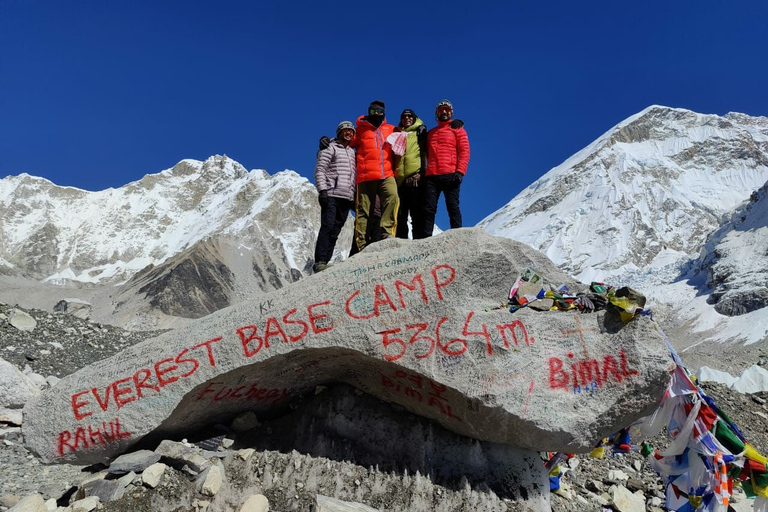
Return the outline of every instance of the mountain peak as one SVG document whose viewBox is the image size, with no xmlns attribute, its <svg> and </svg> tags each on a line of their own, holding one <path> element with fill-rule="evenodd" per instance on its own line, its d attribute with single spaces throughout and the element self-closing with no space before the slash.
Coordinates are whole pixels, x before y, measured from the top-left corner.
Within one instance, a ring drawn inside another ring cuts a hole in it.
<svg viewBox="0 0 768 512">
<path fill-rule="evenodd" d="M 653 105 L 619 124 L 590 145 L 547 173 L 502 208 L 478 224 L 491 233 L 525 242 L 542 251 L 568 271 L 587 282 L 638 273 L 650 267 L 666 267 L 677 259 L 695 257 L 708 234 L 719 227 L 720 217 L 733 209 L 768 180 L 768 136 L 753 127 L 760 125 L 760 118 L 706 115 L 687 110 Z"/>
<path fill-rule="evenodd" d="M 248 172 L 241 164 L 233 160 L 226 155 L 214 155 L 203 161 L 201 170 L 204 177 L 219 177 L 231 180 L 240 179 L 246 177 Z"/>
</svg>

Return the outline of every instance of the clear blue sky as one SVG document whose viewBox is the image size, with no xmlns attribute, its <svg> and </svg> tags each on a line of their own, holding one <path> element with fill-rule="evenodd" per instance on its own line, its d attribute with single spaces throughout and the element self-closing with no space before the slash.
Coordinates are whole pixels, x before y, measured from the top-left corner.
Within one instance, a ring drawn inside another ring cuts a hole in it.
<svg viewBox="0 0 768 512">
<path fill-rule="evenodd" d="M 471 144 L 471 159 L 461 198 L 465 225 L 471 226 L 506 203 L 531 182 L 625 118 L 654 103 L 708 113 L 740 112 L 768 116 L 768 2 L 690 0 L 626 2 L 528 1 L 353 2 L 100 0 L 0 0 L 0 177 L 27 172 L 60 184 L 95 190 L 118 186 L 170 167 L 183 158 L 204 159 L 213 154 L 226 154 L 250 169 L 262 168 L 273 174 L 288 167 L 311 179 L 319 135 L 332 134 L 339 121 L 363 114 L 371 99 L 385 100 L 388 120 L 396 125 L 402 108 L 413 108 L 431 128 L 434 124 L 434 107 L 443 97 L 453 101 L 456 116 L 465 121 Z M 441 202 L 438 224 L 449 225 Z"/>
</svg>

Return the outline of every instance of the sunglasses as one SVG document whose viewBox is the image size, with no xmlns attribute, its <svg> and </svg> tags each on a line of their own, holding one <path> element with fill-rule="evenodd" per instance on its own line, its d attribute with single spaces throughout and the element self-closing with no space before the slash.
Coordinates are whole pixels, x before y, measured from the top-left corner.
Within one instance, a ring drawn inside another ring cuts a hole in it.
<svg viewBox="0 0 768 512">
<path fill-rule="evenodd" d="M 376 114 L 380 115 L 385 113 L 384 109 L 378 108 L 373 108 L 369 110 L 370 115 L 371 114 Z"/>
<path fill-rule="evenodd" d="M 438 113 L 451 113 L 452 111 L 453 110 L 449 107 L 441 107 L 437 108 L 437 110 Z"/>
<path fill-rule="evenodd" d="M 415 117 L 411 114 L 406 113 L 401 116 L 401 118 L 409 118 L 413 119 Z"/>
</svg>

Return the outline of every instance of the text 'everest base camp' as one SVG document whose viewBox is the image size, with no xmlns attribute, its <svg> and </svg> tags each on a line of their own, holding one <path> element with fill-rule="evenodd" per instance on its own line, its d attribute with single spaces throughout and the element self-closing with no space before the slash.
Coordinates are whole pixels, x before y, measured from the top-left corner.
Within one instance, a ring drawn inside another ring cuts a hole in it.
<svg viewBox="0 0 768 512">
<path fill-rule="evenodd" d="M 530 477 L 520 485 L 548 490 L 547 471 L 535 451 L 586 453 L 602 440 L 657 409 L 675 368 L 662 332 L 650 317 L 638 315 L 625 323 L 613 309 L 584 315 L 571 311 L 539 311 L 527 307 L 513 313 L 500 305 L 520 275 L 533 268 L 554 289 L 565 285 L 572 294 L 585 287 L 561 271 L 541 253 L 523 244 L 474 229 L 456 229 L 422 241 L 385 240 L 319 274 L 263 296 L 260 301 L 235 305 L 129 348 L 64 378 L 53 388 L 31 399 L 24 408 L 23 432 L 26 444 L 45 462 L 102 463 L 126 451 L 236 417 L 245 411 L 267 411 L 285 406 L 291 399 L 333 382 L 344 383 L 434 421 L 449 430 L 474 439 L 516 447 L 517 461 L 505 461 Z"/>
</svg>

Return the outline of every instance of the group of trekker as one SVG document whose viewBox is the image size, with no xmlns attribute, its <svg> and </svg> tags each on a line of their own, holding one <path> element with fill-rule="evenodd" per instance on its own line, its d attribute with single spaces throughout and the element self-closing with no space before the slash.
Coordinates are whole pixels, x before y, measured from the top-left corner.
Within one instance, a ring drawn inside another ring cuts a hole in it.
<svg viewBox="0 0 768 512">
<path fill-rule="evenodd" d="M 408 219 L 410 215 L 413 240 L 432 236 L 439 195 L 444 195 L 451 228 L 463 227 L 459 201 L 460 187 L 467 170 L 470 151 L 468 137 L 461 120 L 453 119 L 453 106 L 449 100 L 439 101 L 435 111 L 437 126 L 428 131 L 423 122 L 411 108 L 403 110 L 397 127 L 386 122 L 384 101 L 376 100 L 369 105 L 367 115 L 361 115 L 355 123 L 343 121 L 337 126 L 335 138 L 321 137 L 315 170 L 315 185 L 318 191 L 321 210 L 321 224 L 315 250 L 314 272 L 328 268 L 338 237 L 351 209 L 355 207 L 355 234 L 350 255 L 360 251 L 369 243 L 392 237 L 409 238 Z"/>
</svg>

